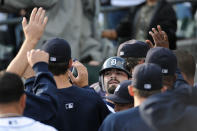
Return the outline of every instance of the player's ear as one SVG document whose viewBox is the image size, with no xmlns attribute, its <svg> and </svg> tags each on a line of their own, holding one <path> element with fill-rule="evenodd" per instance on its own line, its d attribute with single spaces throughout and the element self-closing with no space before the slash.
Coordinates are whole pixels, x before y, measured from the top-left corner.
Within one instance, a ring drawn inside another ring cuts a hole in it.
<svg viewBox="0 0 197 131">
<path fill-rule="evenodd" d="M 164 85 L 163 86 L 161 89 L 161 91 L 162 93 L 168 90 L 168 87 Z"/>
<path fill-rule="evenodd" d="M 72 66 L 73 61 L 72 58 L 69 60 L 69 63 L 68 68 L 71 68 Z"/>
<path fill-rule="evenodd" d="M 19 104 L 20 104 L 21 112 L 23 113 L 24 110 L 26 105 L 26 94 L 25 93 L 20 97 Z"/>
<path fill-rule="evenodd" d="M 130 96 L 134 96 L 133 90 L 133 86 L 131 84 L 130 86 L 129 84 L 128 89 Z"/>
</svg>

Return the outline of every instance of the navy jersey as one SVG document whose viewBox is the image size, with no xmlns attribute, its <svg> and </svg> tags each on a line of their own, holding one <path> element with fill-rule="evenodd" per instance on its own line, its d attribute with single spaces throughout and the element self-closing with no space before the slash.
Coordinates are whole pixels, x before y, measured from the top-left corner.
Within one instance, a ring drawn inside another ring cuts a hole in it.
<svg viewBox="0 0 197 131">
<path fill-rule="evenodd" d="M 127 110 L 118 112 L 114 114 L 111 114 L 105 119 L 100 128 L 99 131 L 152 131 L 143 120 L 140 115 L 139 111 L 139 107 L 135 107 L 137 108 L 132 108 Z"/>
<path fill-rule="evenodd" d="M 26 89 L 25 90 L 27 97 L 26 102 L 26 106 L 24 112 L 24 116 L 26 116 L 34 119 L 43 123 L 51 125 L 55 127 L 56 119 L 55 120 L 57 110 L 58 108 L 58 98 L 56 94 L 54 92 L 57 90 L 55 80 L 54 82 L 53 76 L 48 70 L 48 64 L 43 62 L 38 62 L 40 63 L 35 64 L 33 68 L 36 74 L 36 76 L 31 78 L 26 81 L 25 86 Z"/>
<path fill-rule="evenodd" d="M 140 113 L 141 115 L 149 126 L 154 127 L 155 130 L 160 131 L 196 131 L 197 127 L 196 120 L 197 122 L 197 114 L 194 112 L 197 112 L 197 89 L 189 86 L 190 85 L 182 85 L 188 87 L 181 87 L 174 90 L 169 91 L 162 93 L 156 94 L 152 96 L 149 97 L 146 101 L 141 104 L 140 109 Z"/>
<path fill-rule="evenodd" d="M 179 69 L 177 67 L 176 72 L 176 76 L 177 76 L 176 80 L 174 84 L 174 88 L 179 88 L 185 86 L 183 85 L 188 85 L 188 84 L 184 79 Z"/>
<path fill-rule="evenodd" d="M 60 89 L 57 90 L 57 94 L 59 98 L 59 103 L 58 114 L 58 118 L 63 124 L 64 125 L 60 124 L 58 129 L 60 130 L 77 131 L 81 130 L 84 131 L 97 131 L 102 122 L 109 113 L 109 111 L 100 97 L 100 96 L 91 90 L 80 88 L 76 86 L 71 86 L 71 87 Z"/>
<path fill-rule="evenodd" d="M 77 87 L 73 86 L 66 88 L 61 89 L 57 89 L 53 76 L 48 70 L 48 64 L 41 62 L 36 64 L 33 68 L 36 73 L 36 77 L 31 78 L 27 80 L 25 85 L 26 87 L 27 101 L 27 105 L 25 109 L 25 115 L 34 119 L 53 126 L 59 130 L 77 131 L 81 130 L 90 131 L 97 131 L 102 122 L 105 118 L 110 112 L 109 111 L 100 97 L 96 92 L 88 87 L 82 88 Z"/>
</svg>

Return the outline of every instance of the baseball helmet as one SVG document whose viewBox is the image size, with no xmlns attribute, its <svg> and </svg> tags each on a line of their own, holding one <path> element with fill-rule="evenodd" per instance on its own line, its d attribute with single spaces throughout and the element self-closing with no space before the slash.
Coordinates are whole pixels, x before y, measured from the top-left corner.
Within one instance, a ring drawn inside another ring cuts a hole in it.
<svg viewBox="0 0 197 131">
<path fill-rule="evenodd" d="M 124 59 L 120 57 L 114 56 L 115 57 L 111 57 L 106 60 L 103 65 L 101 70 L 99 71 L 99 75 L 103 74 L 106 70 L 111 69 L 118 69 L 125 72 L 128 76 L 129 77 L 131 77 L 131 74 L 127 71 L 125 67 L 126 63 Z"/>
</svg>

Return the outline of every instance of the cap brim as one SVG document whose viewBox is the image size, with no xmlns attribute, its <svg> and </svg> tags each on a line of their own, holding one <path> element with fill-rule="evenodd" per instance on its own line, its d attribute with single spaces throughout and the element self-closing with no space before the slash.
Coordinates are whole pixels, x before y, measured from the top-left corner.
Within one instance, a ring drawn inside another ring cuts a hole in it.
<svg viewBox="0 0 197 131">
<path fill-rule="evenodd" d="M 110 100 L 114 102 L 114 103 L 127 104 L 132 103 L 132 101 L 130 100 L 125 99 L 117 96 L 113 94 L 111 95 L 105 97 L 105 98 Z"/>
</svg>

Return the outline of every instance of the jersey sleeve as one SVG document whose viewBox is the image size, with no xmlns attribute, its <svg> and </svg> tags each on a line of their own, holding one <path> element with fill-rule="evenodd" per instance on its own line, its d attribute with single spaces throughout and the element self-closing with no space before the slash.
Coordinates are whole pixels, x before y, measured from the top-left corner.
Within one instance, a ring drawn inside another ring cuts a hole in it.
<svg viewBox="0 0 197 131">
<path fill-rule="evenodd" d="M 28 79 L 27 83 L 26 84 L 28 90 L 26 90 L 27 99 L 26 102 L 26 107 L 24 113 L 25 116 L 29 117 L 47 124 L 53 125 L 54 121 L 51 120 L 56 116 L 56 112 L 58 107 L 57 102 L 58 104 L 58 99 L 56 93 L 55 93 L 57 89 L 56 86 L 55 79 L 54 81 L 53 76 L 48 70 L 48 64 L 47 64 L 43 62 L 39 62 L 33 66 L 33 68 L 36 74 L 35 78 Z"/>
</svg>

